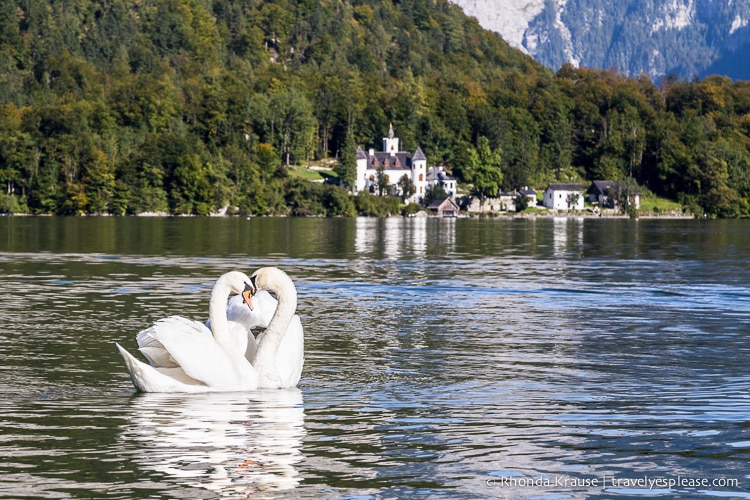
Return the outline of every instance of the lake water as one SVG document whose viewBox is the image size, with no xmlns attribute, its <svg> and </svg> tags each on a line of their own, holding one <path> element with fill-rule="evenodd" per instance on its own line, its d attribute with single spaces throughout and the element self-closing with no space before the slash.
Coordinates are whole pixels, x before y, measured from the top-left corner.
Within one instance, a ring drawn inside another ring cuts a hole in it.
<svg viewBox="0 0 750 500">
<path fill-rule="evenodd" d="M 635 497 L 750 498 L 750 221 L 551 219 L 417 219 L 64 218 L 0 217 L 0 395 L 0 497 L 7 498 L 541 498 L 545 499 Z M 295 279 L 306 338 L 306 363 L 298 390 L 206 395 L 135 394 L 115 341 L 135 352 L 135 334 L 159 318 L 175 314 L 203 320 L 213 280 L 230 269 L 252 270 L 267 265 L 281 266 Z"/>
</svg>

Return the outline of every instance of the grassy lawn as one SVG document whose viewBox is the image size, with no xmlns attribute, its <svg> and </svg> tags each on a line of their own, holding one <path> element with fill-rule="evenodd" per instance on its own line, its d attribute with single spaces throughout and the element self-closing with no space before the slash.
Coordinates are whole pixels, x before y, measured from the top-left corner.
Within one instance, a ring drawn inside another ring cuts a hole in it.
<svg viewBox="0 0 750 500">
<path fill-rule="evenodd" d="M 640 204 L 640 212 L 643 213 L 664 214 L 662 215 L 673 214 L 677 215 L 682 213 L 683 208 L 681 204 L 675 201 L 660 197 L 653 194 L 649 194 L 641 197 Z"/>
<path fill-rule="evenodd" d="M 293 165 L 288 167 L 288 170 L 290 177 L 294 177 L 313 182 L 322 182 L 328 179 L 335 179 L 339 177 L 332 169 L 328 169 L 329 167 L 325 165 L 313 165 L 318 168 L 310 168 L 304 165 Z M 318 170 L 319 167 L 322 170 Z"/>
</svg>

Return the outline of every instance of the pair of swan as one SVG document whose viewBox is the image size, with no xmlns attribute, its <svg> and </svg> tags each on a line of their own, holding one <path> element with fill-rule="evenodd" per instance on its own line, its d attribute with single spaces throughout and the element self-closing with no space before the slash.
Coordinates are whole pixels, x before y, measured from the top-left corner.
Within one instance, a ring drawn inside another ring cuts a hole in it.
<svg viewBox="0 0 750 500">
<path fill-rule="evenodd" d="M 250 277 L 240 271 L 232 271 L 220 276 L 212 290 L 209 305 L 209 321 L 205 324 L 178 316 L 162 319 L 136 336 L 139 349 L 148 360 L 148 364 L 138 360 L 118 344 L 116 344 L 126 363 L 132 381 L 136 389 L 143 392 L 189 392 L 244 391 L 262 388 L 294 388 L 300 379 L 303 362 L 304 342 L 301 322 L 296 313 L 297 297 L 296 288 L 287 274 L 275 267 L 260 268 Z M 256 339 L 250 329 L 259 326 L 268 326 Z M 277 294 L 277 302 L 266 290 Z M 229 300 L 231 293 L 239 294 Z"/>
</svg>

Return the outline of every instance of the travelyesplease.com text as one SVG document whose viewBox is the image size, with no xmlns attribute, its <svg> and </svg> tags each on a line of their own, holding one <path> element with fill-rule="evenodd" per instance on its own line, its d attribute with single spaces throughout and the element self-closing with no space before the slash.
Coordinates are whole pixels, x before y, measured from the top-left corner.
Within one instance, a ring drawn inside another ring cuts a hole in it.
<svg viewBox="0 0 750 500">
<path fill-rule="evenodd" d="M 654 477 L 646 475 L 637 477 L 620 477 L 604 475 L 599 477 L 540 476 L 536 477 L 522 476 L 510 476 L 490 478 L 485 481 L 487 487 L 494 488 L 514 487 L 543 488 L 618 488 L 659 489 L 688 488 L 731 488 L 740 486 L 738 478 L 719 477 L 715 478 L 678 476 Z"/>
</svg>

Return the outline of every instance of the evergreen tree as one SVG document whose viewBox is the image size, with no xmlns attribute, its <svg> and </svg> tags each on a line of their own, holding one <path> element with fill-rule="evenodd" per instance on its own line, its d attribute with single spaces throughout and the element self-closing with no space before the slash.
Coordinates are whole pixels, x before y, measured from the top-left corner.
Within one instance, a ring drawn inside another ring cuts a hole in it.
<svg viewBox="0 0 750 500">
<path fill-rule="evenodd" d="M 341 151 L 340 158 L 334 169 L 339 178 L 342 185 L 351 188 L 354 184 L 356 180 L 356 174 L 357 148 L 353 134 L 350 130 L 346 135 Z"/>
</svg>

